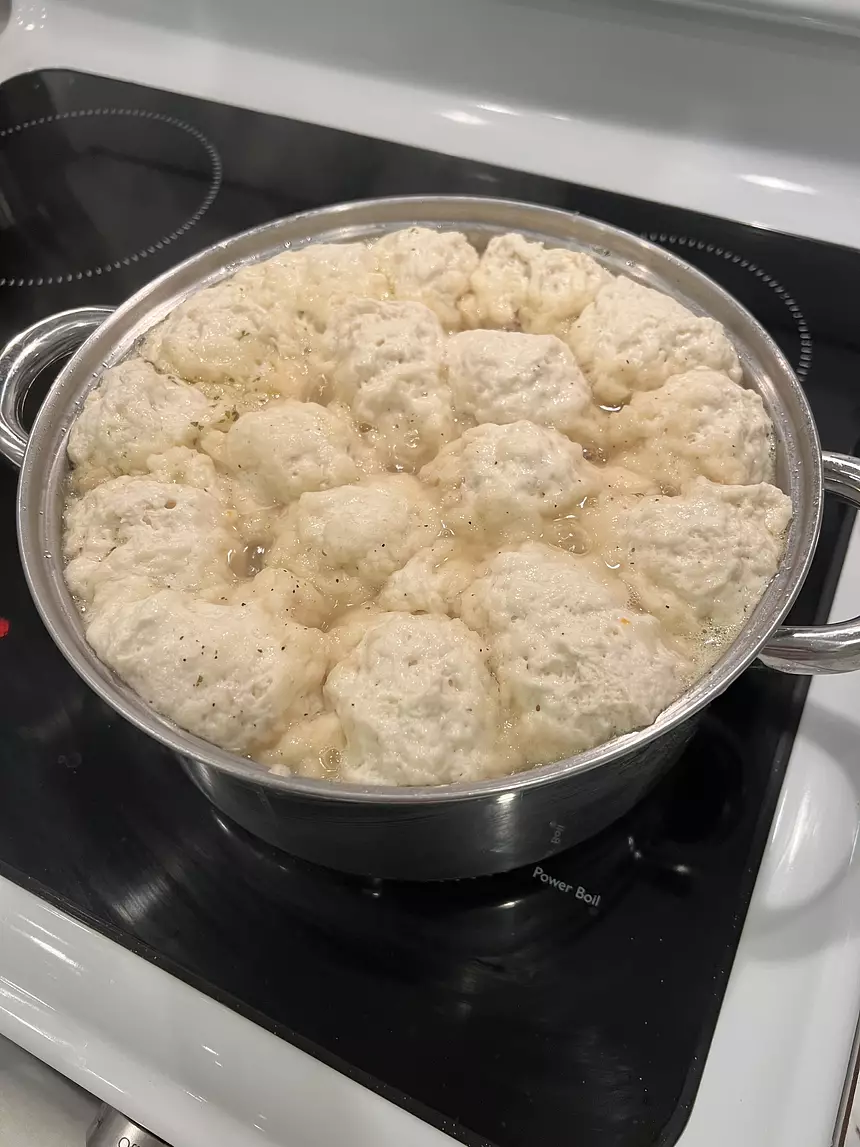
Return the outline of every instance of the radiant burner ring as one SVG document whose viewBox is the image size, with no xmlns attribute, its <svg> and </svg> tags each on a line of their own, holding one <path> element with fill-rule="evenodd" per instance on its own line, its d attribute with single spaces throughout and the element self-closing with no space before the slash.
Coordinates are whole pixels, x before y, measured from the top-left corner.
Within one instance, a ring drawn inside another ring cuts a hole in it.
<svg viewBox="0 0 860 1147">
<path fill-rule="evenodd" d="M 206 213 L 219 193 L 223 175 L 223 165 L 219 154 L 213 143 L 196 127 L 175 117 L 143 109 L 109 107 L 69 111 L 41 117 L 0 130 L 0 142 L 33 128 L 72 119 L 82 119 L 94 117 L 125 117 L 161 123 L 182 131 L 198 142 L 206 152 L 211 165 L 210 183 L 206 194 L 192 215 L 177 229 L 162 235 L 155 241 L 117 260 L 70 273 L 45 276 L 0 278 L 0 287 L 35 287 L 65 283 L 101 276 L 131 265 L 157 253 L 189 231 Z"/>
<path fill-rule="evenodd" d="M 745 258 L 724 247 L 685 236 L 672 234 L 665 232 L 648 232 L 641 236 L 653 242 L 668 246 L 684 247 L 700 252 L 717 256 L 748 271 L 772 290 L 788 309 L 797 330 L 800 344 L 799 357 L 794 369 L 799 382 L 806 381 L 812 360 L 813 346 L 809 326 L 803 313 L 796 301 L 782 284 L 752 261 Z"/>
</svg>

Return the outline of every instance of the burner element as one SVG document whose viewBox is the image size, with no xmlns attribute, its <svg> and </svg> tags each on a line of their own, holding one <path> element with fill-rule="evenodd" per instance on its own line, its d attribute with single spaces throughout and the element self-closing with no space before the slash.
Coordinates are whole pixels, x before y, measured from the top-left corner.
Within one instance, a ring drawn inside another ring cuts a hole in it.
<svg viewBox="0 0 860 1147">
<path fill-rule="evenodd" d="M 64 112 L 37 118 L 0 131 L 0 287 L 42 286 L 101 276 L 156 254 L 193 227 L 210 207 L 221 187 L 222 163 L 216 147 L 194 126 L 175 117 L 147 110 L 108 107 Z"/>
</svg>

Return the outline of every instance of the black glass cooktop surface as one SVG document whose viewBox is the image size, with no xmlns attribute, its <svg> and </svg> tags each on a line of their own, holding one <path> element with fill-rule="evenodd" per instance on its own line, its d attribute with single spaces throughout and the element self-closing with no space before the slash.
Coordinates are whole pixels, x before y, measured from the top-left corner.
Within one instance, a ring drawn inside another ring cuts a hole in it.
<svg viewBox="0 0 860 1147">
<path fill-rule="evenodd" d="M 44 631 L 28 594 L 14 545 L 15 472 L 2 467 L 0 488 L 0 873 L 19 883 L 467 1143 L 508 1147 L 650 1147 L 675 1142 L 693 1102 L 805 694 L 805 682 L 755 668 L 709 709 L 682 761 L 625 821 L 542 866 L 499 877 L 432 886 L 382 884 L 315 870 L 261 844 L 219 817 L 167 752 L 115 716 L 76 678 Z M 826 448 L 852 452 L 860 435 L 860 351 L 852 305 L 860 292 L 860 254 L 589 189 L 93 77 L 57 72 L 16 78 L 0 87 L 0 340 L 42 316 L 74 305 L 118 303 L 149 279 L 213 241 L 277 216 L 336 201 L 395 193 L 474 193 L 526 199 L 595 215 L 669 245 L 727 286 L 765 324 L 789 355 L 809 395 Z M 814 569 L 793 614 L 798 623 L 825 617 L 844 552 L 848 516 L 830 505 Z"/>
</svg>

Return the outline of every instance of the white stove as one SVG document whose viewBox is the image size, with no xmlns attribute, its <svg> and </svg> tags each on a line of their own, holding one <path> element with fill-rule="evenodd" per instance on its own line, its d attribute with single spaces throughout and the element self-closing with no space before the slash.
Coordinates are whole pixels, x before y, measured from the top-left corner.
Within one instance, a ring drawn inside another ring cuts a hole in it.
<svg viewBox="0 0 860 1147">
<path fill-rule="evenodd" d="M 13 0 L 5 29 L 0 2 L 0 84 L 23 73 L 61 69 L 93 74 L 631 196 L 772 230 L 860 249 L 860 40 L 819 27 L 835 22 L 854 32 L 860 16 L 850 4 L 791 5 L 800 27 L 666 5 L 589 4 L 555 0 L 538 3 L 366 0 L 348 6 L 333 0 L 307 5 L 269 0 L 172 6 L 165 0 Z M 451 1140 L 439 1129 L 168 971 L 13 880 L 0 878 L 0 1033 L 176 1147 L 244 1147 L 248 1144 L 442 1147 Z M 860 862 L 854 854 L 860 816 L 860 674 L 817 678 L 810 688 L 724 997 L 679 1147 L 816 1147 L 852 1141 L 849 1116 L 860 1000 Z M 854 531 L 831 612 L 833 620 L 860 613 L 860 533 Z"/>
</svg>

